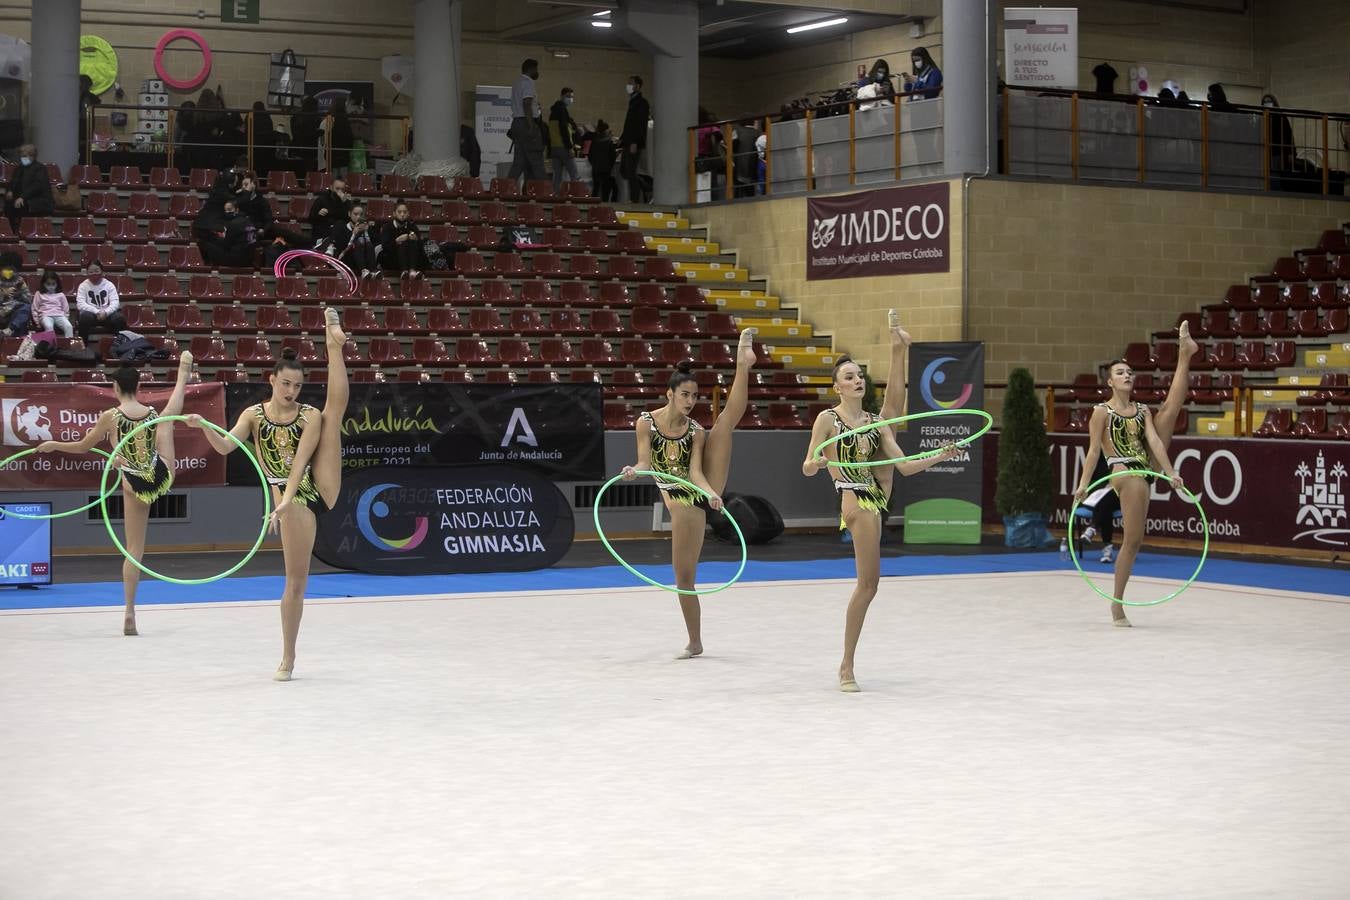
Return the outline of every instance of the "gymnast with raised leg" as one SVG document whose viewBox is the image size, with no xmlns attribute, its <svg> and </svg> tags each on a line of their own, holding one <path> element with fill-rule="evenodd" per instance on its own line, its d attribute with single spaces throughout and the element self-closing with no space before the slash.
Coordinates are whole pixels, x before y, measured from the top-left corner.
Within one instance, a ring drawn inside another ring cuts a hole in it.
<svg viewBox="0 0 1350 900">
<path fill-rule="evenodd" d="M 150 505 L 169 491 L 172 485 L 176 458 L 172 423 L 161 423 L 138 432 L 113 463 L 120 471 L 123 496 L 123 519 L 126 552 L 138 562 L 143 560 Z M 185 351 L 180 355 L 176 383 L 161 414 L 138 399 L 139 370 L 129 365 L 114 370 L 111 377 L 118 405 L 105 411 L 81 440 L 72 442 L 46 441 L 37 447 L 38 452 L 86 453 L 106 438 L 114 448 L 133 428 L 157 417 L 181 415 L 185 399 L 186 385 L 192 369 L 193 356 Z M 122 575 L 125 602 L 124 635 L 138 635 L 134 603 L 142 571 L 130 560 L 124 560 Z"/>
<path fill-rule="evenodd" d="M 865 467 L 849 466 L 878 459 L 898 459 L 904 455 L 889 425 L 843 439 L 825 448 L 823 456 L 814 453 L 825 440 L 902 414 L 905 392 L 906 356 L 911 339 L 891 315 L 891 368 L 880 414 L 870 414 L 861 407 L 867 384 L 860 367 L 847 356 L 839 357 L 834 368 L 834 388 L 840 399 L 838 405 L 819 414 L 815 422 L 802 472 L 809 477 L 827 467 L 841 498 L 840 528 L 850 531 L 855 557 L 857 580 L 846 614 L 843 658 L 838 672 L 841 692 L 859 692 L 854 672 L 855 653 L 866 615 L 879 586 L 882 514 L 889 506 L 894 469 L 905 476 L 919 473 L 958 454 L 955 445 L 945 447 L 940 453 L 922 460 L 898 462 L 892 466 Z M 827 466 L 831 460 L 842 465 Z"/>
<path fill-rule="evenodd" d="M 757 360 L 753 346 L 754 328 L 747 328 L 741 333 L 736 356 L 736 372 L 724 406 L 707 433 L 690 415 L 698 401 L 698 388 L 691 361 L 681 362 L 668 383 L 667 404 L 658 410 L 641 413 L 636 424 L 637 464 L 622 469 L 625 480 L 633 480 L 636 470 L 657 471 L 688 480 L 713 495 L 707 500 L 684 486 L 655 479 L 671 517 L 672 539 L 672 561 L 677 587 L 683 591 L 693 591 L 706 528 L 706 510 L 717 511 L 722 508 L 721 496 L 729 475 L 733 433 L 746 411 L 748 402 L 749 371 Z M 677 659 L 696 658 L 703 653 L 700 600 L 696 594 L 681 594 L 679 600 L 689 640 Z"/>
<path fill-rule="evenodd" d="M 1157 470 L 1166 475 L 1175 489 L 1184 491 L 1184 484 L 1173 467 L 1168 454 L 1168 447 L 1188 389 L 1189 360 L 1196 348 L 1184 320 L 1180 329 L 1181 347 L 1177 370 L 1156 423 L 1146 405 L 1132 401 L 1134 377 L 1131 367 L 1123 360 L 1114 360 L 1109 364 L 1107 384 L 1113 397 L 1094 408 L 1089 424 L 1089 446 L 1074 499 L 1080 503 L 1085 498 L 1099 455 L 1105 450 L 1107 467 L 1111 473 Z M 1115 563 L 1113 597 L 1110 605 L 1113 624 L 1119 627 L 1132 627 L 1121 603 L 1136 558 L 1144 537 L 1152 476 L 1127 473 L 1108 482 L 1118 495 L 1122 514 L 1123 538 Z"/>
<path fill-rule="evenodd" d="M 280 531 L 286 575 L 281 604 L 283 650 L 275 681 L 291 681 L 311 557 L 317 531 L 316 503 L 330 509 L 337 503 L 341 482 L 341 427 L 350 394 L 343 352 L 347 337 L 340 327 L 336 308 L 326 308 L 327 391 L 322 412 L 297 400 L 304 383 L 304 371 L 293 350 L 286 349 L 268 379 L 272 390 L 270 399 L 245 409 L 230 432 L 241 441 L 251 441 L 273 492 L 275 505 L 271 527 Z M 217 453 L 228 454 L 238 445 L 198 422 Z"/>
</svg>

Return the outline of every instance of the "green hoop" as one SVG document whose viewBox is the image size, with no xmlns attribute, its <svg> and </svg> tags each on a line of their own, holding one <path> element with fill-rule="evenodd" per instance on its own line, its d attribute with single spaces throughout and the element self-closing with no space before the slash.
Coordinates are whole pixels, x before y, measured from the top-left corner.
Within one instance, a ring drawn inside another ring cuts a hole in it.
<svg viewBox="0 0 1350 900">
<path fill-rule="evenodd" d="M 593 519 L 596 532 L 605 548 L 624 569 L 646 583 L 670 592 L 683 595 L 705 595 L 718 593 L 728 588 L 740 579 L 747 562 L 747 545 L 739 525 L 724 507 L 721 512 L 731 524 L 741 542 L 742 553 L 739 567 L 730 580 L 723 584 L 707 590 L 687 590 L 664 584 L 647 576 L 632 566 L 617 553 L 604 533 L 600 521 L 600 500 L 608 489 L 625 477 L 622 473 L 605 482 L 596 495 L 593 510 Z M 635 470 L 634 475 L 656 477 L 666 482 L 678 484 L 698 492 L 706 498 L 713 495 L 689 481 L 669 474 L 648 470 Z"/>
<path fill-rule="evenodd" d="M 6 510 L 6 515 L 18 519 L 41 520 L 59 519 L 86 511 L 99 504 L 118 487 L 115 483 L 105 494 L 80 507 L 59 513 L 30 515 L 17 513 Z M 31 454 L 38 452 L 37 448 L 30 448 L 14 454 L 0 461 L 0 468 L 7 466 L 12 462 Z M 99 448 L 91 448 L 91 451 L 110 459 L 112 455 Z"/>
<path fill-rule="evenodd" d="M 976 409 L 950 409 L 928 411 L 901 416 L 870 423 L 844 432 L 821 443 L 812 454 L 813 459 L 822 456 L 824 449 L 848 437 L 896 424 L 908 421 L 938 416 L 961 415 L 973 415 L 983 417 L 985 423 L 983 428 L 971 435 L 953 443 L 958 447 L 974 442 L 992 429 L 993 419 L 987 411 Z M 836 460 L 827 460 L 825 465 L 848 468 L 864 468 L 879 467 L 912 461 L 916 461 L 939 455 L 944 451 L 943 447 L 908 456 L 892 459 L 867 461 L 855 463 L 843 463 Z"/>
<path fill-rule="evenodd" d="M 1100 589 L 1084 571 L 1074 547 L 1073 525 L 1075 512 L 1081 504 L 1076 499 L 1070 510 L 1067 540 L 1069 553 L 1078 572 L 1093 591 L 1103 598 L 1126 606 L 1143 607 L 1159 605 L 1176 597 L 1196 580 L 1207 557 L 1209 542 L 1208 522 L 1198 496 L 1186 490 L 1174 488 L 1179 496 L 1195 505 L 1200 515 L 1204 539 L 1201 556 L 1193 573 L 1180 587 L 1158 600 L 1144 601 L 1118 600 Z M 1167 481 L 1171 481 L 1165 474 L 1149 470 L 1128 469 L 1108 474 L 1091 483 L 1084 491 L 1085 496 L 1092 493 L 1098 486 L 1115 478 L 1125 476 L 1145 476 L 1152 475 Z"/>
<path fill-rule="evenodd" d="M 271 510 L 271 491 L 264 472 L 256 457 L 246 444 L 226 429 L 205 419 L 201 419 L 202 424 L 230 439 L 245 453 L 259 475 L 263 487 L 264 507 L 259 535 L 253 546 L 242 559 L 230 568 L 219 574 L 210 577 L 191 579 L 178 579 L 158 573 L 133 558 L 117 536 L 110 520 L 106 504 L 106 492 L 100 499 L 103 522 L 113 543 L 126 559 L 147 575 L 169 583 L 181 585 L 197 585 L 213 582 L 225 578 L 242 568 L 256 553 L 266 538 Z M 140 431 L 155 424 L 190 420 L 188 415 L 165 415 L 139 423 L 133 428 L 117 443 L 105 464 L 100 485 L 101 492 L 106 486 L 114 458 L 119 456 L 124 446 Z"/>
</svg>

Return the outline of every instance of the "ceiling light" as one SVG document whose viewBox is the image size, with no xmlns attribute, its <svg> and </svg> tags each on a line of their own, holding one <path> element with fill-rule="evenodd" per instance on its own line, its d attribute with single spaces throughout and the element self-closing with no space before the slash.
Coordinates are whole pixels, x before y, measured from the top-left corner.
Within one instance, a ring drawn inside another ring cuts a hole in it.
<svg viewBox="0 0 1350 900">
<path fill-rule="evenodd" d="M 603 18 L 608 17 L 612 14 L 610 10 L 606 10 L 592 14 L 594 18 Z"/>
<path fill-rule="evenodd" d="M 844 24 L 849 20 L 845 17 L 840 17 L 788 28 L 785 30 L 789 34 L 794 34 L 826 27 Z"/>
<path fill-rule="evenodd" d="M 601 28 L 608 28 L 612 27 L 612 23 L 604 20 L 593 20 L 589 23 L 594 27 Z"/>
</svg>

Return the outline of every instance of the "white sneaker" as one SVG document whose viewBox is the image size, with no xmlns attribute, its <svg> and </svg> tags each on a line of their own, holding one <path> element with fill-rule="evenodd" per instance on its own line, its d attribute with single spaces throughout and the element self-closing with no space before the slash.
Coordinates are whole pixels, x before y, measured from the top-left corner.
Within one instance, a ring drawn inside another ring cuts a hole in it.
<svg viewBox="0 0 1350 900">
<path fill-rule="evenodd" d="M 1112 546 L 1108 543 L 1103 549 L 1102 553 L 1099 559 L 1099 563 L 1108 564 L 1112 562 Z"/>
<path fill-rule="evenodd" d="M 1090 542 L 1094 540 L 1097 533 L 1094 526 L 1088 525 L 1084 531 L 1081 540 L 1084 542 Z"/>
</svg>

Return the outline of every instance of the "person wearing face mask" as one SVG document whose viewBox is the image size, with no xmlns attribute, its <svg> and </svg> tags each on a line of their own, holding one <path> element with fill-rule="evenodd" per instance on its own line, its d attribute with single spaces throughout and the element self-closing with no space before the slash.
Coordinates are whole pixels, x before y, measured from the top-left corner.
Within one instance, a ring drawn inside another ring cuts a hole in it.
<svg viewBox="0 0 1350 900">
<path fill-rule="evenodd" d="M 533 59 L 525 59 L 521 66 L 521 73 L 512 88 L 511 99 L 513 120 L 508 135 L 513 143 L 513 162 L 508 176 L 513 179 L 542 180 L 547 178 L 543 159 L 544 143 L 541 115 L 535 83 L 539 76 L 539 63 Z"/>
<path fill-rule="evenodd" d="M 384 270 L 397 272 L 415 277 L 426 267 L 423 243 L 417 224 L 411 220 L 407 203 L 400 201 L 395 207 L 394 218 L 381 227 L 379 244 L 376 248 L 377 259 Z"/>
<path fill-rule="evenodd" d="M 639 75 L 633 75 L 628 79 L 626 90 L 629 96 L 629 102 L 620 139 L 621 160 L 620 173 L 629 186 L 629 202 L 641 202 L 644 190 L 639 171 L 640 158 L 646 146 L 650 105 L 642 93 L 643 81 Z"/>
<path fill-rule="evenodd" d="M 369 223 L 365 221 L 365 206 L 356 202 L 350 209 L 348 221 L 334 227 L 327 240 L 322 246 L 323 252 L 345 263 L 364 278 L 373 273 L 377 266 L 375 246 L 369 232 Z"/>
<path fill-rule="evenodd" d="M 328 238 L 334 228 L 348 220 L 353 202 L 352 195 L 348 192 L 344 179 L 336 178 L 330 188 L 317 194 L 311 204 L 309 216 L 312 237 L 317 245 Z"/>
<path fill-rule="evenodd" d="M 0 254 L 0 334 L 7 336 L 18 336 L 28 333 L 31 319 L 31 293 L 28 285 L 18 271 L 21 259 L 14 253 Z"/>
<path fill-rule="evenodd" d="M 54 206 L 50 178 L 46 166 L 37 161 L 35 145 L 25 144 L 19 148 L 19 164 L 5 189 L 6 211 L 13 231 L 19 230 L 20 218 L 50 216 L 54 212 Z"/>
<path fill-rule="evenodd" d="M 909 95 L 910 100 L 935 98 L 939 95 L 942 82 L 942 75 L 926 47 L 918 47 L 911 53 L 911 62 L 914 74 L 907 73 L 901 74 L 904 81 L 904 92 Z"/>
<path fill-rule="evenodd" d="M 868 102 L 859 106 L 860 110 L 875 108 L 887 101 L 893 104 L 895 100 L 895 89 L 891 80 L 888 62 L 884 59 L 877 59 L 865 77 L 859 79 L 857 86 L 857 99 Z"/>
<path fill-rule="evenodd" d="M 60 278 L 55 272 L 47 271 L 42 274 L 39 291 L 32 298 L 31 321 L 39 322 L 43 331 L 59 331 L 66 339 L 74 336 L 74 330 L 69 318 L 69 300 L 62 288 Z"/>
<path fill-rule="evenodd" d="M 86 280 L 82 281 L 77 290 L 77 330 L 81 339 L 87 343 L 92 333 L 99 332 L 116 333 L 126 328 L 126 321 L 120 310 L 120 299 L 116 286 L 104 277 L 101 266 L 95 263 L 88 267 Z"/>
<path fill-rule="evenodd" d="M 231 199 L 225 203 L 223 224 L 210 238 L 202 240 L 200 244 L 204 260 L 213 265 L 229 267 L 250 268 L 255 264 L 255 253 L 258 237 L 258 229 L 246 214 L 241 212 L 235 200 Z"/>
<path fill-rule="evenodd" d="M 578 129 L 570 114 L 570 108 L 574 100 L 572 88 L 564 87 L 560 94 L 560 98 L 551 107 L 548 127 L 550 142 L 550 152 L 553 170 L 553 186 L 555 194 L 560 193 L 564 172 L 570 182 L 578 179 L 574 155 L 578 143 Z"/>
</svg>

